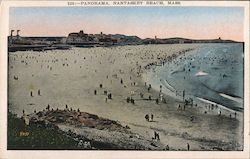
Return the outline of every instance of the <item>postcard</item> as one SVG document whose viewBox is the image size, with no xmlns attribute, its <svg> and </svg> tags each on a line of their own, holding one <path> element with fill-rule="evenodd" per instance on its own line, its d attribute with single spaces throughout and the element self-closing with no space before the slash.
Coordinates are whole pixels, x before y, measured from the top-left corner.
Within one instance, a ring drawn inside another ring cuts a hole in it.
<svg viewBox="0 0 250 159">
<path fill-rule="evenodd" d="M 0 82 L 1 92 L 0 101 L 1 141 L 0 158 L 6 159 L 23 158 L 139 158 L 249 158 L 249 1 L 89 1 L 1 1 L 1 50 L 0 57 L 1 77 Z"/>
</svg>

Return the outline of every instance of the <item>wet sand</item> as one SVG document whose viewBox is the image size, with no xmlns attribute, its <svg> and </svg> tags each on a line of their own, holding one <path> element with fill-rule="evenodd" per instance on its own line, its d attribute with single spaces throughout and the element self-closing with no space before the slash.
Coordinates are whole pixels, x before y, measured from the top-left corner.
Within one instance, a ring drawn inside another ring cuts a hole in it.
<svg viewBox="0 0 250 159">
<path fill-rule="evenodd" d="M 179 53 L 181 51 L 189 49 L 195 49 L 203 46 L 203 44 L 176 44 L 174 45 L 156 45 L 124 46 L 105 48 L 74 48 L 70 50 L 56 50 L 41 52 L 18 52 L 9 54 L 9 97 L 8 102 L 10 111 L 16 113 L 21 117 L 23 108 L 27 114 L 31 113 L 35 110 L 39 111 L 45 109 L 49 103 L 51 108 L 57 108 L 64 109 L 66 105 L 70 108 L 98 115 L 98 116 L 117 121 L 123 126 L 128 125 L 131 131 L 141 135 L 150 140 L 154 137 L 154 131 L 159 132 L 161 144 L 168 145 L 173 150 L 187 150 L 187 142 L 190 146 L 190 150 L 215 150 L 219 147 L 225 150 L 242 150 L 243 144 L 242 133 L 243 135 L 243 115 L 238 113 L 235 120 L 233 114 L 230 119 L 228 111 L 223 111 L 221 116 L 218 115 L 218 110 L 212 110 L 208 109 L 208 105 L 201 102 L 196 106 L 187 105 L 183 111 L 184 102 L 180 99 L 176 98 L 164 93 L 163 97 L 167 102 L 162 102 L 159 97 L 159 89 L 148 89 L 150 83 L 145 83 L 143 77 L 149 68 L 145 68 L 149 63 L 159 64 L 160 60 Z M 145 118 L 145 114 L 154 115 L 153 121 L 148 122 Z M 127 102 L 128 97 L 134 99 L 135 103 Z M 112 99 L 108 99 L 107 94 L 112 93 Z M 160 99 L 157 105 L 155 99 Z M 182 106 L 178 110 L 178 104 Z M 148 100 L 150 95 L 152 100 Z M 207 114 L 203 113 L 207 110 Z M 38 92 L 40 89 L 40 96 Z"/>
</svg>

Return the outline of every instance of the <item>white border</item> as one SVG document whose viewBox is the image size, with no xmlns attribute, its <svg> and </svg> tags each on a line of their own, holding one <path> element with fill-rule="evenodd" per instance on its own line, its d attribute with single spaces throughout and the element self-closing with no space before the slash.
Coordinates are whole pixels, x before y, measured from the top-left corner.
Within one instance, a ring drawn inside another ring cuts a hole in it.
<svg viewBox="0 0 250 159">
<path fill-rule="evenodd" d="M 20 158 L 24 159 L 29 158 L 44 158 L 48 159 L 61 158 L 72 158 L 79 159 L 86 158 L 90 159 L 95 158 L 121 159 L 134 158 L 140 159 L 153 158 L 157 159 L 168 158 L 184 158 L 188 159 L 201 158 L 217 158 L 240 159 L 249 159 L 249 137 L 250 133 L 249 128 L 249 103 L 250 105 L 249 98 L 250 93 L 249 90 L 249 35 L 250 30 L 249 23 L 249 2 L 247 1 L 181 1 L 181 6 L 237 6 L 244 7 L 245 11 L 244 24 L 245 60 L 244 85 L 245 92 L 244 103 L 244 151 L 227 151 L 223 152 L 211 151 L 189 151 L 191 152 L 183 151 L 77 151 L 79 150 L 68 151 L 64 150 L 56 151 L 55 150 L 47 151 L 29 150 L 31 151 L 21 150 L 16 151 L 10 150 L 7 151 L 7 81 L 7 37 L 9 34 L 9 7 L 27 6 L 63 6 L 67 7 L 67 1 L 2 1 L 0 11 L 0 142 L 0 159 L 4 158 L 8 158 L 12 159 L 16 158 Z M 99 6 L 97 5 L 90 5 L 93 6 Z M 126 6 L 132 6 L 131 4 Z M 177 4 L 172 6 L 178 6 Z M 164 2 L 167 4 L 167 1 Z"/>
</svg>

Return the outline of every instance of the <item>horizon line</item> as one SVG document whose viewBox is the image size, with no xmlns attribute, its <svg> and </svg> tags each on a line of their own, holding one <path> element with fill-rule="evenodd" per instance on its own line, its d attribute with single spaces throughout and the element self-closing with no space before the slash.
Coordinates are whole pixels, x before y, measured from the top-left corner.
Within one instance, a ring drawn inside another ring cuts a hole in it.
<svg viewBox="0 0 250 159">
<path fill-rule="evenodd" d="M 240 41 L 242 40 L 228 39 L 224 39 L 221 37 L 220 36 L 216 38 L 189 38 L 180 36 L 176 36 L 174 37 L 169 37 L 157 38 L 158 39 L 165 39 L 178 38 L 192 40 L 215 40 L 221 38 L 220 40 L 229 40 L 237 42 L 244 42 L 244 40 Z M 68 33 L 68 35 L 46 35 L 48 36 L 44 35 L 42 36 L 36 35 L 37 36 L 30 35 L 32 36 L 27 35 L 23 36 L 19 35 L 21 37 L 69 37 L 67 36 L 71 33 L 80 33 L 78 32 L 72 32 Z M 120 35 L 131 36 L 135 36 L 143 40 L 148 39 L 155 39 L 155 37 L 147 37 L 143 38 L 137 35 L 132 35 L 120 33 L 106 33 L 108 34 L 102 33 L 105 35 L 118 35 L 116 34 Z M 88 34 L 98 35 L 98 33 L 86 33 L 86 34 L 90 35 Z M 14 35 L 12 36 L 16 36 L 18 35 Z M 10 37 L 10 35 L 7 36 Z M 100 31 L 99 34 L 101 33 Z M 157 37 L 157 35 L 155 36 Z"/>
</svg>

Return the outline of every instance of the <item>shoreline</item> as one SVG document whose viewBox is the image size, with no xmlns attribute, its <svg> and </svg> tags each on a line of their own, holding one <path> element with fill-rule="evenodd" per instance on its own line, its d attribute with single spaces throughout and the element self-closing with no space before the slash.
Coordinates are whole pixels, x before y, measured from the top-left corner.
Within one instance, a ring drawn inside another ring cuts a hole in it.
<svg viewBox="0 0 250 159">
<path fill-rule="evenodd" d="M 169 58 L 164 59 L 162 63 L 162 60 L 159 61 L 159 62 L 164 64 L 158 66 L 156 61 L 154 64 L 150 64 L 150 66 L 146 71 L 148 72 L 144 73 L 142 80 L 145 82 L 149 82 L 154 84 L 153 85 L 154 89 L 158 89 L 156 85 L 161 85 L 166 86 L 162 88 L 163 92 L 163 93 L 177 99 L 181 100 L 182 97 L 175 87 L 170 84 L 167 80 L 168 79 L 162 79 L 156 76 L 158 75 L 155 71 L 156 69 L 161 70 L 162 70 L 165 64 L 171 65 L 171 64 L 175 58 L 178 58 L 178 56 L 182 56 L 180 57 L 182 58 L 183 53 L 185 58 L 185 53 L 189 53 L 190 51 L 193 53 L 190 54 L 197 54 L 196 52 L 192 52 L 193 51 L 192 49 L 190 50 L 184 50 L 184 52 L 180 54 L 180 52 L 174 59 L 168 60 L 167 59 Z M 205 102 L 202 104 L 211 104 L 220 105 L 220 107 L 231 112 L 234 112 L 243 113 L 244 109 L 244 107 L 236 106 L 235 109 L 233 109 L 230 107 L 225 106 L 224 104 L 218 103 L 215 101 L 209 100 L 205 98 L 207 97 L 201 97 L 193 95 L 186 95 L 186 97 L 185 99 L 191 98 L 197 102 L 199 102 L 196 100 L 202 101 L 199 99 L 204 99 L 210 102 Z M 239 98 L 228 95 L 225 93 L 218 93 L 218 95 L 236 102 L 243 105 L 244 98 Z M 236 109 L 237 107 L 237 110 L 234 110 Z"/>
</svg>

